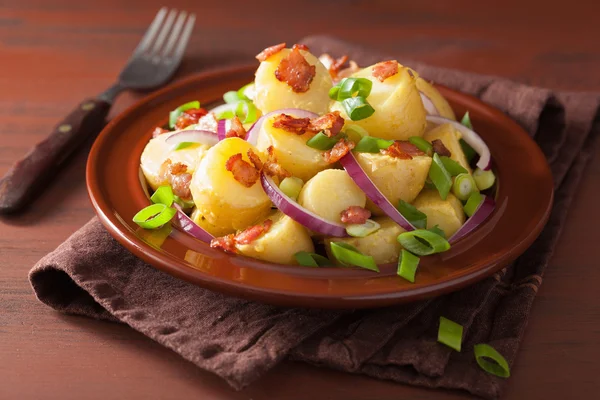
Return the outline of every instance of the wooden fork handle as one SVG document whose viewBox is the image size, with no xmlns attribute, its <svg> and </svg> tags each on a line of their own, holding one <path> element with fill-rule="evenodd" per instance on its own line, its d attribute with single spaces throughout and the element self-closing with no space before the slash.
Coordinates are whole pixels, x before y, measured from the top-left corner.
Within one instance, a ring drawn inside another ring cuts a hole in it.
<svg viewBox="0 0 600 400">
<path fill-rule="evenodd" d="M 10 213 L 18 211 L 28 205 L 45 187 L 49 183 L 52 176 L 79 147 L 89 138 L 98 134 L 103 127 L 111 104 L 105 101 L 93 98 L 83 101 L 61 122 L 57 124 L 50 135 L 31 149 L 21 160 L 16 162 L 0 182 L 0 213 Z"/>
</svg>

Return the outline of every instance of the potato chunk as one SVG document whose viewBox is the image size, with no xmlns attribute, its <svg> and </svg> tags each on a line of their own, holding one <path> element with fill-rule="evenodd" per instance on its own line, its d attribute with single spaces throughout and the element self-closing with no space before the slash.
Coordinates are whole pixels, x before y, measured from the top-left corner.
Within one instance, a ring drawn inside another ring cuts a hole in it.
<svg viewBox="0 0 600 400">
<path fill-rule="evenodd" d="M 371 92 L 367 99 L 375 111 L 370 117 L 360 120 L 351 122 L 367 130 L 371 136 L 390 139 L 406 140 L 412 136 L 422 136 L 426 126 L 426 112 L 423 106 L 415 81 L 415 75 L 407 68 L 399 65 L 399 72 L 381 82 L 372 75 L 373 66 L 365 68 L 352 75 L 352 77 L 369 79 L 373 83 Z M 350 122 L 349 118 L 344 109 L 341 102 L 334 102 L 331 107 L 332 111 L 340 111 L 342 116 Z"/>
<path fill-rule="evenodd" d="M 330 169 L 318 173 L 303 186 L 298 198 L 298 203 L 307 209 L 327 220 L 337 223 L 341 223 L 341 212 L 352 206 L 356 206 L 365 207 L 366 201 L 366 196 L 362 190 L 356 185 L 345 170 Z"/>
<path fill-rule="evenodd" d="M 324 170 L 330 167 L 323 157 L 323 151 L 312 148 L 305 144 L 315 134 L 307 133 L 300 135 L 277 128 L 273 127 L 273 121 L 276 116 L 265 120 L 260 131 L 257 142 L 257 148 L 266 153 L 268 146 L 273 146 L 275 155 L 279 164 L 292 174 L 302 180 L 307 181 L 320 171 Z"/>
<path fill-rule="evenodd" d="M 232 173 L 226 169 L 226 163 L 229 158 L 237 153 L 241 153 L 245 161 L 249 162 L 247 155 L 248 150 L 252 149 L 255 153 L 261 154 L 256 148 L 244 140 L 237 138 L 229 138 L 222 141 L 207 151 L 194 174 L 190 185 L 191 193 L 199 213 L 212 225 L 221 230 L 232 231 L 245 228 L 264 218 L 269 212 L 272 203 L 264 191 L 259 181 L 250 187 L 247 187 L 235 180 Z"/>
<path fill-rule="evenodd" d="M 231 233 L 235 233 L 235 230 L 233 228 L 223 227 L 219 227 L 212 224 L 199 212 L 198 208 L 194 208 L 190 216 L 194 223 L 195 223 L 203 229 L 209 233 L 216 237 L 223 236 Z"/>
<path fill-rule="evenodd" d="M 456 117 L 451 107 L 447 101 L 439 92 L 434 86 L 422 78 L 420 76 L 416 81 L 417 89 L 430 99 L 433 104 L 436 108 L 441 116 L 449 119 L 456 120 Z"/>
<path fill-rule="evenodd" d="M 462 203 L 453 194 L 449 194 L 446 200 L 442 200 L 437 190 L 425 189 L 419 195 L 413 203 L 416 208 L 427 215 L 427 228 L 431 228 L 437 225 L 443 230 L 448 239 L 464 224 L 466 218 L 464 213 Z"/>
<path fill-rule="evenodd" d="M 451 159 L 457 162 L 471 173 L 471 169 L 463 152 L 459 141 L 462 136 L 460 132 L 450 124 L 446 123 L 447 124 L 442 124 L 426 132 L 423 137 L 427 141 L 431 142 L 434 140 L 441 140 L 444 145 L 451 153 Z"/>
<path fill-rule="evenodd" d="M 237 244 L 236 248 L 244 255 L 266 261 L 284 264 L 297 264 L 294 254 L 301 251 L 314 252 L 314 246 L 309 234 L 305 227 L 298 223 L 288 216 L 278 211 L 268 217 L 274 222 L 269 230 L 258 238 L 249 244 Z"/>
<path fill-rule="evenodd" d="M 325 239 L 325 247 L 328 255 L 331 260 L 336 260 L 331 253 L 331 247 L 329 243 L 342 241 L 355 247 L 363 254 L 372 256 L 377 264 L 381 264 L 397 262 L 402 247 L 397 240 L 398 235 L 406 231 L 388 217 L 380 217 L 373 220 L 377 222 L 382 226 L 379 230 L 363 238 L 352 237 L 338 238 L 329 238 Z"/>
<path fill-rule="evenodd" d="M 333 85 L 329 72 L 317 58 L 307 51 L 299 50 L 309 64 L 316 66 L 316 74 L 310 84 L 309 90 L 303 93 L 294 92 L 287 83 L 279 81 L 275 76 L 275 72 L 279 65 L 281 59 L 287 57 L 291 50 L 289 49 L 284 49 L 279 52 L 271 56 L 260 64 L 255 74 L 255 81 L 254 104 L 261 110 L 263 114 L 280 109 L 291 108 L 298 108 L 314 112 L 318 114 L 323 114 L 327 112 L 330 100 L 328 96 L 329 91 Z"/>
</svg>

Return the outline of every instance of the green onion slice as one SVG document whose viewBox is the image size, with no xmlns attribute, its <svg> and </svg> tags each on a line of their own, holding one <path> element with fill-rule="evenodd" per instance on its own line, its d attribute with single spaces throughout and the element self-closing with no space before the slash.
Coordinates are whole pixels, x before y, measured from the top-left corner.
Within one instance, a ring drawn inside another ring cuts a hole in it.
<svg viewBox="0 0 600 400">
<path fill-rule="evenodd" d="M 258 115 L 256 106 L 250 101 L 244 100 L 240 100 L 237 104 L 235 111 L 235 115 L 240 119 L 243 124 L 251 123 L 256 121 Z"/>
<path fill-rule="evenodd" d="M 487 344 L 479 344 L 474 346 L 474 352 L 477 363 L 483 370 L 493 375 L 504 378 L 510 377 L 510 369 L 507 361 L 500 353 L 491 346 Z"/>
<path fill-rule="evenodd" d="M 328 150 L 334 147 L 334 146 L 341 138 L 345 137 L 345 133 L 340 133 L 332 137 L 326 136 L 323 132 L 319 132 L 314 136 L 307 141 L 306 145 L 312 148 L 319 150 Z"/>
<path fill-rule="evenodd" d="M 238 93 L 238 91 L 227 91 L 223 96 L 223 100 L 227 103 L 229 104 L 236 103 L 241 100 L 243 100 L 244 99 L 240 97 Z"/>
<path fill-rule="evenodd" d="M 177 144 L 173 149 L 175 151 L 181 150 L 197 144 L 196 142 L 181 142 Z"/>
<path fill-rule="evenodd" d="M 426 153 L 426 154 L 431 155 L 433 150 L 431 143 L 421 137 L 415 136 L 409 138 L 409 142 L 415 146 L 420 150 Z"/>
<path fill-rule="evenodd" d="M 330 242 L 331 250 L 335 258 L 344 266 L 352 265 L 378 272 L 380 272 L 372 256 L 364 255 L 353 246 L 343 242 Z"/>
<path fill-rule="evenodd" d="M 295 260 L 301 265 L 310 267 L 329 266 L 333 263 L 327 258 L 318 254 L 302 251 L 301 251 L 294 254 Z"/>
<path fill-rule="evenodd" d="M 363 136 L 360 140 L 356 145 L 354 149 L 355 152 L 359 152 L 378 153 L 382 150 L 389 148 L 394 142 L 393 140 L 387 140 L 373 137 L 369 136 Z"/>
<path fill-rule="evenodd" d="M 334 86 L 330 89 L 328 94 L 331 99 L 333 100 L 337 100 L 338 92 L 339 94 L 340 87 L 341 86 L 337 85 L 335 86 Z"/>
<path fill-rule="evenodd" d="M 342 81 L 339 86 L 340 88 L 337 94 L 337 100 L 342 101 L 349 98 L 358 96 L 359 97 L 367 98 L 371 91 L 372 87 L 372 83 L 369 79 L 363 78 L 347 78 Z"/>
<path fill-rule="evenodd" d="M 437 224 L 433 227 L 428 229 L 427 230 L 436 234 L 444 238 L 447 238 L 445 233 Z"/>
<path fill-rule="evenodd" d="M 464 115 L 461 121 L 461 124 L 472 130 L 473 130 L 473 128 L 468 110 Z"/>
<path fill-rule="evenodd" d="M 158 188 L 151 197 L 151 201 L 156 204 L 162 204 L 169 207 L 173 204 L 174 200 L 174 195 L 171 186 L 163 185 Z"/>
<path fill-rule="evenodd" d="M 463 327 L 459 324 L 444 317 L 440 317 L 439 327 L 438 332 L 438 337 L 437 341 L 459 352 L 461 351 L 462 338 L 463 334 Z"/>
<path fill-rule="evenodd" d="M 279 188 L 285 195 L 296 201 L 302 189 L 304 183 L 301 178 L 295 177 L 286 177 L 280 182 Z"/>
<path fill-rule="evenodd" d="M 471 193 L 466 203 L 463 207 L 465 214 L 469 217 L 471 217 L 477 210 L 482 203 L 484 199 L 483 195 L 477 191 Z"/>
<path fill-rule="evenodd" d="M 452 185 L 452 181 L 450 173 L 446 169 L 442 161 L 437 153 L 433 153 L 433 160 L 429 172 L 429 177 L 435 186 L 439 193 L 441 198 L 444 200 L 446 199 Z"/>
<path fill-rule="evenodd" d="M 254 82 L 252 82 L 245 85 L 237 91 L 237 96 L 238 94 L 239 99 L 244 100 L 251 100 L 246 93 L 247 90 L 254 87 Z"/>
<path fill-rule="evenodd" d="M 416 271 L 420 260 L 419 258 L 406 250 L 402 249 L 399 257 L 397 274 L 401 277 L 414 284 Z"/>
<path fill-rule="evenodd" d="M 182 209 L 190 209 L 194 207 L 195 207 L 195 203 L 191 200 L 185 200 L 176 195 L 174 195 L 174 202 L 178 204 Z"/>
<path fill-rule="evenodd" d="M 463 173 L 456 176 L 452 187 L 452 191 L 456 197 L 462 201 L 466 201 L 474 191 L 478 191 L 475 181 L 472 176 L 468 173 Z"/>
<path fill-rule="evenodd" d="M 368 220 L 363 224 L 351 224 L 346 226 L 346 231 L 350 236 L 355 237 L 365 237 L 375 232 L 381 228 L 380 224 L 370 219 L 366 219 Z"/>
<path fill-rule="evenodd" d="M 362 120 L 371 116 L 375 111 L 371 105 L 367 101 L 364 97 L 358 97 L 354 97 L 348 98 L 342 101 L 342 105 L 350 119 L 354 121 Z"/>
<path fill-rule="evenodd" d="M 397 208 L 404 218 L 410 222 L 414 226 L 421 229 L 425 229 L 427 225 L 427 215 L 425 214 L 409 203 L 404 201 L 400 199 Z"/>
<path fill-rule="evenodd" d="M 440 158 L 445 168 L 449 173 L 452 176 L 456 176 L 460 174 L 467 173 L 469 172 L 457 162 L 446 156 L 440 156 Z"/>
<path fill-rule="evenodd" d="M 459 142 L 466 159 L 469 164 L 471 164 L 472 160 L 476 157 L 477 153 L 476 152 L 467 142 L 460 138 Z"/>
<path fill-rule="evenodd" d="M 368 136 L 369 136 L 368 132 L 366 130 L 360 126 L 355 124 L 345 124 L 344 129 L 344 131 L 350 140 L 351 140 L 355 143 L 358 143 L 363 137 Z"/>
<path fill-rule="evenodd" d="M 485 171 L 478 168 L 473 172 L 473 177 L 478 189 L 481 190 L 485 190 L 493 186 L 495 182 L 495 177 L 494 173 L 490 170 Z"/>
<path fill-rule="evenodd" d="M 181 105 L 174 110 L 170 112 L 169 119 L 169 127 L 174 130 L 177 120 L 182 113 L 190 109 L 196 109 L 200 108 L 200 102 L 198 101 L 192 101 Z"/>
<path fill-rule="evenodd" d="M 415 230 L 401 233 L 397 238 L 400 244 L 407 250 L 414 254 L 421 256 L 425 256 L 446 251 L 450 249 L 450 245 L 445 238 L 431 231 L 422 229 Z"/>
<path fill-rule="evenodd" d="M 133 221 L 143 228 L 148 229 L 154 229 L 160 227 L 170 221 L 177 212 L 178 211 L 174 208 L 159 203 L 148 206 L 141 210 L 133 217 Z"/>
</svg>

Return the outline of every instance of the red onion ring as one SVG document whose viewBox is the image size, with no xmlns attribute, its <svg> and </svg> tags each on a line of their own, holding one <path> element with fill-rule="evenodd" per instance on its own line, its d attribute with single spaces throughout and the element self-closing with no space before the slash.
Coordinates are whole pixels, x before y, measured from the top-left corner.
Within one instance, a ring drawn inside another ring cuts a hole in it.
<svg viewBox="0 0 600 400">
<path fill-rule="evenodd" d="M 421 90 L 419 93 L 424 107 L 427 113 L 427 115 L 439 116 L 440 114 L 432 100 L 423 92 Z"/>
<path fill-rule="evenodd" d="M 170 145 L 176 146 L 181 143 L 187 142 L 198 143 L 204 144 L 210 146 L 214 146 L 219 140 L 215 133 L 207 130 L 188 130 L 182 130 L 175 133 L 169 136 L 164 142 Z"/>
<path fill-rule="evenodd" d="M 226 120 L 224 119 L 220 119 L 222 120 L 218 120 L 217 125 L 217 130 L 218 140 L 220 141 L 225 139 L 226 137 Z"/>
<path fill-rule="evenodd" d="M 368 198 L 374 203 L 395 222 L 407 231 L 413 231 L 415 228 L 392 204 L 375 185 L 360 165 L 352 152 L 350 152 L 340 159 L 341 164 L 360 189 L 362 189 Z"/>
<path fill-rule="evenodd" d="M 175 215 L 174 222 L 177 227 L 185 232 L 190 235 L 206 243 L 210 243 L 214 236 L 193 222 L 193 220 L 184 213 L 179 205 L 174 204 L 177 210 L 177 214 Z"/>
<path fill-rule="evenodd" d="M 307 228 L 315 232 L 328 236 L 343 237 L 347 236 L 346 230 L 344 225 L 335 223 L 327 220 L 301 206 L 283 193 L 271 178 L 265 174 L 261 174 L 261 184 L 264 190 L 274 204 L 279 210 Z"/>
<path fill-rule="evenodd" d="M 255 146 L 257 143 L 258 137 L 265 121 L 275 115 L 284 114 L 292 115 L 297 118 L 314 118 L 318 117 L 318 114 L 306 110 L 291 108 L 289 109 L 284 109 L 276 110 L 264 115 L 256 121 L 254 125 L 250 129 L 247 134 L 246 141 Z"/>
<path fill-rule="evenodd" d="M 486 220 L 488 216 L 492 213 L 495 208 L 495 203 L 493 199 L 489 196 L 484 196 L 483 200 L 477 209 L 469 219 L 454 234 L 449 240 L 450 243 L 453 243 L 457 241 L 468 234 Z"/>
<path fill-rule="evenodd" d="M 458 122 L 439 116 L 427 115 L 426 120 L 439 125 L 446 123 L 450 124 L 461 132 L 463 140 L 471 146 L 476 151 L 479 156 L 476 166 L 483 170 L 489 170 L 491 167 L 491 154 L 488 147 L 481 137 L 477 133 Z"/>
</svg>

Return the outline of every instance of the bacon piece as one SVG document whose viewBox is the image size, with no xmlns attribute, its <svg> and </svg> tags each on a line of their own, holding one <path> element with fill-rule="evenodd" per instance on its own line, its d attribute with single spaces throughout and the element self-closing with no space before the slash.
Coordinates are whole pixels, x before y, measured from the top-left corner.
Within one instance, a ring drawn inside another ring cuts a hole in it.
<svg viewBox="0 0 600 400">
<path fill-rule="evenodd" d="M 340 132 L 344 125 L 344 120 L 341 116 L 339 111 L 333 111 L 335 112 L 328 113 L 320 117 L 315 118 L 311 120 L 309 125 L 308 130 L 314 132 L 318 132 L 323 131 L 326 136 L 330 137 L 334 136 Z"/>
<path fill-rule="evenodd" d="M 235 234 L 230 234 L 222 237 L 217 237 L 211 240 L 210 246 L 211 248 L 220 249 L 226 252 L 235 253 L 237 252 L 235 245 Z"/>
<path fill-rule="evenodd" d="M 415 146 L 409 142 L 405 141 L 396 141 L 387 149 L 381 150 L 381 153 L 387 155 L 391 157 L 403 159 L 411 159 L 415 156 L 424 155 L 425 153 L 420 150 Z"/>
<path fill-rule="evenodd" d="M 381 82 L 384 82 L 388 78 L 398 73 L 399 65 L 396 60 L 389 60 L 391 61 L 386 61 L 375 64 L 373 68 L 372 75 L 376 78 Z"/>
<path fill-rule="evenodd" d="M 341 217 L 341 222 L 349 224 L 363 224 L 369 219 L 371 215 L 370 211 L 362 207 L 358 206 L 350 206 L 345 210 L 340 213 Z"/>
<path fill-rule="evenodd" d="M 174 194 L 183 199 L 191 199 L 190 183 L 192 178 L 191 174 L 187 172 L 188 166 L 182 163 L 172 163 L 171 159 L 167 159 L 160 167 L 159 174 L 160 179 L 169 183 L 172 188 Z"/>
<path fill-rule="evenodd" d="M 274 153 L 274 147 L 269 145 L 268 149 L 268 160 L 264 164 L 262 169 L 265 174 L 269 176 L 276 176 L 281 179 L 292 176 L 292 174 L 285 169 L 279 164 L 278 165 L 277 159 Z"/>
<path fill-rule="evenodd" d="M 169 131 L 160 127 L 156 127 L 153 131 L 152 134 L 152 138 L 155 138 L 161 135 L 162 134 L 169 132 Z"/>
<path fill-rule="evenodd" d="M 316 74 L 316 67 L 309 64 L 300 52 L 300 46 L 295 45 L 287 56 L 281 60 L 275 72 L 275 76 L 279 81 L 287 83 L 295 93 L 304 93 L 308 90 L 313 79 Z"/>
<path fill-rule="evenodd" d="M 279 52 L 286 47 L 286 43 L 279 43 L 279 44 L 272 46 L 266 48 L 257 55 L 256 54 L 256 59 L 262 62 L 262 61 L 266 61 L 269 57 Z"/>
<path fill-rule="evenodd" d="M 241 122 L 237 116 L 235 116 L 231 121 L 231 125 L 230 129 L 226 132 L 226 138 L 236 137 L 244 139 L 246 138 L 247 133 Z"/>
<path fill-rule="evenodd" d="M 296 118 L 292 116 L 283 113 L 277 116 L 276 116 L 273 123 L 273 127 L 277 128 L 300 135 L 305 133 L 308 129 L 310 125 L 311 120 L 308 118 Z"/>
<path fill-rule="evenodd" d="M 335 79 L 334 78 L 334 83 L 336 83 L 340 81 L 344 78 L 350 77 L 352 75 L 357 72 L 361 69 L 358 65 L 357 63 L 352 60 L 351 60 L 348 67 L 339 71 Z"/>
<path fill-rule="evenodd" d="M 251 162 L 258 171 L 260 171 L 263 169 L 263 165 L 262 161 L 258 155 L 251 149 L 249 149 L 247 153 L 247 155 L 249 158 Z"/>
<path fill-rule="evenodd" d="M 294 44 L 292 48 L 292 50 L 297 49 L 305 51 L 309 51 L 309 47 L 307 45 L 303 44 Z"/>
<path fill-rule="evenodd" d="M 271 219 L 267 219 L 261 224 L 252 226 L 247 228 L 243 231 L 237 234 L 234 239 L 236 244 L 249 244 L 255 240 L 262 235 L 268 232 L 273 224 L 273 222 Z"/>
<path fill-rule="evenodd" d="M 176 129 L 183 129 L 191 125 L 198 123 L 199 119 L 209 113 L 208 111 L 202 108 L 197 109 L 190 109 L 185 111 L 180 115 L 176 121 L 175 126 Z"/>
<path fill-rule="evenodd" d="M 433 151 L 439 155 L 440 156 L 444 156 L 451 157 L 451 152 L 448 150 L 440 139 L 437 139 L 432 141 L 432 145 Z"/>
<path fill-rule="evenodd" d="M 242 153 L 237 153 L 229 158 L 226 163 L 226 169 L 232 173 L 235 180 L 247 187 L 252 187 L 258 180 L 260 176 L 259 171 L 252 165 L 246 161 L 242 159 Z"/>
<path fill-rule="evenodd" d="M 323 157 L 327 163 L 332 164 L 338 161 L 352 150 L 355 146 L 354 142 L 342 138 L 335 144 L 333 148 L 323 153 Z"/>
</svg>

